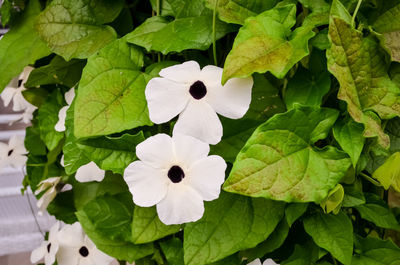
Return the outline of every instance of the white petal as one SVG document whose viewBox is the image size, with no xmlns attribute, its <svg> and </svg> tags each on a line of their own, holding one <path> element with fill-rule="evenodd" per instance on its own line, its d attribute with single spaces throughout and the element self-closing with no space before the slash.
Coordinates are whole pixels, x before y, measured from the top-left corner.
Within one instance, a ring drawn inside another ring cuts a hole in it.
<svg viewBox="0 0 400 265">
<path fill-rule="evenodd" d="M 186 106 L 188 102 L 189 98 L 188 88 L 186 84 L 179 83 L 163 78 L 152 78 L 148 83 L 145 91 L 146 99 L 148 104 L 149 114 L 150 120 L 157 124 L 164 123 L 170 120 L 179 114 Z"/>
<path fill-rule="evenodd" d="M 25 84 L 28 79 L 30 74 L 33 69 L 34 71 L 34 68 L 30 66 L 26 66 L 21 74 L 20 74 L 18 79 L 21 80 L 22 80 L 22 82 L 21 86 L 23 86 L 23 88 Z"/>
<path fill-rule="evenodd" d="M 268 259 L 264 261 L 263 264 L 264 265 L 280 265 L 276 263 L 271 259 Z"/>
<path fill-rule="evenodd" d="M 97 249 L 93 249 L 90 251 L 94 253 L 90 257 L 93 263 L 93 264 L 98 265 L 107 265 L 111 263 L 111 262 L 115 259 L 109 256 Z"/>
<path fill-rule="evenodd" d="M 136 156 L 143 162 L 155 168 L 167 168 L 171 163 L 173 159 L 174 155 L 172 138 L 165 134 L 158 134 L 148 138 L 136 146 Z"/>
<path fill-rule="evenodd" d="M 189 168 L 188 177 L 188 182 L 203 198 L 203 200 L 210 201 L 218 198 L 220 193 L 221 186 L 225 179 L 225 171 L 227 166 L 223 158 L 219 156 L 213 155 L 198 161 Z"/>
<path fill-rule="evenodd" d="M 45 255 L 47 251 L 46 247 L 47 245 L 47 241 L 44 241 L 41 245 L 41 246 L 32 251 L 30 258 L 30 261 L 33 263 L 35 263 L 42 259 Z"/>
<path fill-rule="evenodd" d="M 48 206 L 55 197 L 57 194 L 55 187 L 56 186 L 53 186 L 43 194 L 37 202 L 37 206 L 39 209 L 39 215 L 42 215 L 45 210 L 46 210 Z"/>
<path fill-rule="evenodd" d="M 201 141 L 191 136 L 180 134 L 178 133 L 173 135 L 172 139 L 173 139 L 175 150 L 175 154 L 178 160 L 183 162 L 188 167 L 195 162 L 203 158 L 207 157 L 210 150 L 210 148 L 208 144 Z"/>
<path fill-rule="evenodd" d="M 59 132 L 62 132 L 66 130 L 65 125 L 66 113 L 69 108 L 69 106 L 65 106 L 61 108 L 58 114 L 58 117 L 59 119 L 55 126 L 55 130 Z"/>
<path fill-rule="evenodd" d="M 181 83 L 191 84 L 195 81 L 197 81 L 200 76 L 200 68 L 199 64 L 195 61 L 190 61 L 177 65 L 172 66 L 162 69 L 159 74 L 162 77 Z"/>
<path fill-rule="evenodd" d="M 237 119 L 243 117 L 249 108 L 251 101 L 251 93 L 253 84 L 253 80 L 250 76 L 249 78 L 236 78 L 230 79 L 223 87 L 221 84 L 217 84 L 214 86 L 207 86 L 207 101 L 217 113 L 223 116 L 233 119 Z"/>
<path fill-rule="evenodd" d="M 84 242 L 84 236 L 85 236 L 81 226 L 79 222 L 75 222 L 74 224 L 70 225 L 68 224 L 61 228 L 61 229 L 58 233 L 57 237 L 60 245 L 60 249 L 63 247 L 80 247 Z"/>
<path fill-rule="evenodd" d="M 58 241 L 57 235 L 59 230 L 60 224 L 60 222 L 58 221 L 55 223 L 54 223 L 49 232 L 49 241 L 52 242 Z"/>
<path fill-rule="evenodd" d="M 45 263 L 45 265 L 53 265 L 55 261 L 56 258 L 54 257 L 56 256 L 49 253 L 47 254 L 46 254 L 44 259 Z"/>
<path fill-rule="evenodd" d="M 24 145 L 24 138 L 20 136 L 16 135 L 15 135 L 11 137 L 8 144 L 10 149 L 17 150 L 24 150 L 23 154 L 24 153 L 27 153 L 25 148 Z"/>
<path fill-rule="evenodd" d="M 7 86 L 0 95 L 3 101 L 4 106 L 7 107 L 9 105 L 17 90 L 13 87 Z"/>
<path fill-rule="evenodd" d="M 157 204 L 157 212 L 160 219 L 163 223 L 168 225 L 173 224 L 180 224 L 189 222 L 193 222 L 199 220 L 203 216 L 204 210 L 204 205 L 201 197 L 194 189 L 187 185 L 181 184 L 171 184 L 169 186 L 167 195 L 161 202 Z"/>
<path fill-rule="evenodd" d="M 221 86 L 221 82 L 223 70 L 224 69 L 213 65 L 206 65 L 201 71 L 201 75 L 200 73 L 201 81 L 207 86 L 205 87 L 219 85 Z"/>
<path fill-rule="evenodd" d="M 78 265 L 79 259 L 78 254 L 78 249 L 69 247 L 60 247 L 58 252 L 56 256 L 58 265 Z"/>
<path fill-rule="evenodd" d="M 18 89 L 13 98 L 13 108 L 12 106 L 13 111 L 21 111 L 25 109 L 30 105 L 32 105 L 27 101 L 26 101 L 22 94 L 22 91 Z"/>
<path fill-rule="evenodd" d="M 153 206 L 162 200 L 165 196 L 167 192 L 168 181 L 167 172 L 164 170 L 152 168 L 151 166 L 147 165 L 141 161 L 133 161 L 125 170 L 124 175 L 124 179 L 127 183 L 132 194 L 133 199 L 134 203 L 140 206 L 145 207 Z"/>
<path fill-rule="evenodd" d="M 256 259 L 251 262 L 246 265 L 262 265 L 260 259 Z"/>
<path fill-rule="evenodd" d="M 0 142 L 0 161 L 1 161 L 7 158 L 8 156 L 9 149 L 8 144 L 6 144 L 2 142 Z"/>
<path fill-rule="evenodd" d="M 189 135 L 194 137 L 204 142 L 211 144 L 217 144 L 221 139 L 223 131 L 221 123 L 217 115 L 210 105 L 203 101 L 195 101 L 190 101 L 185 110 L 181 113 L 175 126 L 174 127 L 174 134 L 177 133 Z"/>
<path fill-rule="evenodd" d="M 80 167 L 77 171 L 75 175 L 76 180 L 80 182 L 84 182 L 97 181 L 99 182 L 103 180 L 105 175 L 105 171 L 100 169 L 94 162 L 90 162 L 90 163 Z"/>
<path fill-rule="evenodd" d="M 65 100 L 68 105 L 72 105 L 71 104 L 75 96 L 75 94 L 74 87 L 72 88 L 67 92 L 65 94 Z"/>
<path fill-rule="evenodd" d="M 25 165 L 27 160 L 27 156 L 24 155 L 14 154 L 10 156 L 10 166 L 11 166 L 15 168 L 21 168 Z"/>
</svg>

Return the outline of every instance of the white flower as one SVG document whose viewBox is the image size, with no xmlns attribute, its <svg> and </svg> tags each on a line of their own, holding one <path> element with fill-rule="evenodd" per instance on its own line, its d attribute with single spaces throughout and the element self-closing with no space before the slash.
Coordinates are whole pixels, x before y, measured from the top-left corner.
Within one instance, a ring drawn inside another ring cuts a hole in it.
<svg viewBox="0 0 400 265">
<path fill-rule="evenodd" d="M 68 224 L 62 228 L 58 234 L 59 246 L 59 250 L 57 254 L 57 259 L 58 265 L 107 265 L 111 263 L 114 259 L 97 249 L 95 245 L 88 237 L 84 232 L 80 224 L 77 222 L 69 226 Z"/>
<path fill-rule="evenodd" d="M 48 240 L 43 242 L 40 247 L 32 251 L 30 259 L 32 263 L 35 263 L 44 258 L 45 265 L 52 265 L 55 261 L 55 257 L 58 250 L 59 249 L 58 236 L 57 236 L 60 224 L 59 222 L 56 222 L 51 228 L 49 232 Z"/>
<path fill-rule="evenodd" d="M 10 166 L 16 168 L 22 168 L 25 164 L 27 160 L 26 156 L 27 152 L 24 146 L 24 138 L 23 138 L 19 136 L 15 135 L 13 136 L 12 136 L 7 144 L 0 142 L 0 171 L 3 167 Z"/>
<path fill-rule="evenodd" d="M 79 167 L 75 175 L 76 180 L 80 182 L 84 182 L 97 181 L 99 182 L 103 180 L 105 175 L 105 171 L 100 169 L 94 162 L 91 162 L 81 167 Z"/>
<path fill-rule="evenodd" d="M 15 77 L 3 91 L 0 95 L 3 101 L 5 106 L 8 106 L 12 99 L 13 105 L 13 111 L 20 111 L 25 109 L 27 105 L 31 105 L 30 103 L 26 101 L 22 94 L 22 91 L 26 90 L 25 86 L 24 85 L 28 79 L 30 72 L 35 68 L 28 66 L 27 65 L 17 79 Z"/>
<path fill-rule="evenodd" d="M 265 260 L 262 264 L 261 263 L 260 259 L 257 259 L 253 261 L 252 262 L 247 264 L 247 265 L 280 265 L 276 263 L 271 259 L 269 259 Z"/>
<path fill-rule="evenodd" d="M 50 203 L 55 197 L 57 194 L 57 186 L 61 179 L 61 177 L 52 177 L 42 181 L 38 184 L 38 188 L 35 192 L 35 195 L 37 195 L 44 191 L 46 192 L 40 197 L 40 198 L 37 202 L 37 206 L 39 209 L 38 215 L 43 215 L 43 213 L 46 209 Z"/>
<path fill-rule="evenodd" d="M 12 122 L 11 123 L 20 121 L 26 123 L 26 124 L 30 123 L 33 117 L 33 113 L 37 108 L 36 106 L 29 104 L 31 105 L 27 105 L 26 108 L 23 113 L 20 113 L 18 117 Z"/>
<path fill-rule="evenodd" d="M 157 205 L 157 212 L 161 221 L 166 224 L 178 224 L 196 221 L 202 217 L 204 210 L 203 200 L 210 201 L 219 197 L 221 185 L 224 181 L 226 165 L 225 161 L 219 156 L 213 155 L 208 157 L 209 149 L 209 145 L 190 136 L 175 134 L 172 138 L 165 134 L 158 134 L 150 137 L 136 147 L 136 155 L 142 161 L 135 161 L 128 166 L 124 173 L 124 178 L 127 183 L 132 194 L 134 203 L 143 207 L 147 207 Z"/>
<path fill-rule="evenodd" d="M 59 112 L 58 115 L 59 119 L 55 126 L 55 130 L 59 132 L 62 132 L 66 130 L 65 125 L 66 113 L 70 106 L 75 96 L 75 93 L 74 88 L 72 88 L 67 92 L 65 94 L 65 100 L 67 104 L 67 106 L 62 107 Z"/>
<path fill-rule="evenodd" d="M 148 104 L 150 118 L 153 122 L 158 124 L 166 122 L 170 120 L 179 114 L 178 120 L 174 128 L 174 133 L 179 133 L 192 136 L 204 142 L 212 144 L 217 144 L 221 139 L 223 133 L 223 129 L 217 114 L 233 119 L 241 118 L 248 110 L 251 100 L 251 91 L 253 84 L 252 78 L 236 78 L 230 79 L 223 87 L 221 84 L 222 73 L 223 69 L 212 65 L 208 65 L 201 69 L 196 61 L 189 61 L 182 64 L 168 67 L 160 71 L 161 78 L 157 77 L 150 80 L 146 87 L 145 93 Z"/>
</svg>

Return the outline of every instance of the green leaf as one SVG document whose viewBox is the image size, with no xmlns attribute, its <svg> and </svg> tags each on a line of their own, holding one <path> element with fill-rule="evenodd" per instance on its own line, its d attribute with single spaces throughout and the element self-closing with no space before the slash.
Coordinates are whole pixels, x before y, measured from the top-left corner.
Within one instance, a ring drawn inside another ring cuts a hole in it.
<svg viewBox="0 0 400 265">
<path fill-rule="evenodd" d="M 46 145 L 50 151 L 57 147 L 59 143 L 64 137 L 64 132 L 57 132 L 54 128 L 59 119 L 58 117 L 58 113 L 62 106 L 64 100 L 62 94 L 58 90 L 54 90 L 49 96 L 46 101 L 41 106 L 38 111 L 38 115 L 37 118 L 39 122 L 40 137 Z"/>
<path fill-rule="evenodd" d="M 294 222 L 299 218 L 306 212 L 308 207 L 308 203 L 290 203 L 292 204 L 288 204 L 285 210 L 285 214 L 288 225 L 291 227 Z"/>
<path fill-rule="evenodd" d="M 205 7 L 205 3 L 201 0 L 184 1 L 178 0 L 170 0 L 169 2 L 173 10 L 174 18 L 172 21 L 167 17 L 159 16 L 150 17 L 144 23 L 139 26 L 132 32 L 126 36 L 127 41 L 137 45 L 143 47 L 148 51 L 158 51 L 164 54 L 171 52 L 180 52 L 187 49 L 193 49 L 206 50 L 212 44 L 213 36 L 213 24 L 212 12 Z M 215 29 L 216 33 L 216 39 L 219 39 L 232 30 L 231 26 L 216 19 Z M 173 39 L 175 41 L 169 41 Z"/>
<path fill-rule="evenodd" d="M 309 9 L 312 10 L 311 14 L 306 15 L 305 19 L 304 20 L 303 25 L 309 25 L 313 27 L 318 26 L 326 25 L 329 24 L 329 18 L 330 4 L 329 4 L 323 0 L 299 0 L 304 7 Z"/>
<path fill-rule="evenodd" d="M 362 183 L 361 181 L 357 181 L 352 185 L 343 185 L 345 193 L 343 200 L 343 207 L 353 207 L 355 206 L 364 204 L 366 201 L 365 197 L 362 190 Z"/>
<path fill-rule="evenodd" d="M 255 248 L 243 251 L 240 252 L 241 256 L 249 261 L 251 261 L 264 256 L 268 253 L 270 253 L 279 248 L 284 242 L 288 235 L 289 231 L 289 226 L 286 220 L 282 219 L 272 234 L 263 242 L 257 245 Z"/>
<path fill-rule="evenodd" d="M 156 209 L 155 207 L 143 207 L 135 206 L 133 219 L 132 226 L 132 242 L 139 244 L 151 242 L 177 232 L 180 230 L 181 226 L 179 225 L 166 225 L 159 220 Z"/>
<path fill-rule="evenodd" d="M 27 81 L 25 84 L 25 87 L 36 87 L 41 85 L 54 84 L 59 84 L 64 85 L 68 87 L 73 87 L 80 79 L 82 70 L 86 61 L 73 59 L 67 62 L 61 57 L 57 56 L 52 59 L 49 65 L 43 66 L 35 69 L 31 72 Z"/>
<path fill-rule="evenodd" d="M 130 225 L 132 220 L 132 214 L 134 206 L 129 197 L 128 203 L 122 200 L 116 196 L 109 196 L 100 196 L 86 204 L 83 208 L 83 210 L 97 232 L 111 239 L 116 240 L 120 240 L 129 241 L 131 233 L 131 229 Z"/>
<path fill-rule="evenodd" d="M 378 238 L 374 238 L 370 237 L 364 238 L 357 236 L 355 243 L 357 251 L 360 254 L 353 256 L 352 265 L 366 265 L 364 264 L 373 265 L 385 265 L 389 264 L 391 265 L 395 265 L 399 264 L 400 260 L 400 248 L 394 244 L 391 240 L 382 240 Z"/>
<path fill-rule="evenodd" d="M 111 256 L 119 260 L 124 260 L 132 263 L 133 261 L 149 255 L 153 253 L 154 249 L 152 244 L 147 244 L 137 245 L 127 242 L 119 240 L 113 240 L 106 237 L 99 233 L 84 211 L 77 211 L 76 215 L 83 228 L 85 232 L 89 237 L 95 244 L 98 249 Z"/>
<path fill-rule="evenodd" d="M 292 109 L 294 104 L 296 103 L 309 106 L 320 106 L 322 102 L 323 97 L 327 94 L 330 89 L 331 82 L 329 73 L 325 71 L 321 73 L 313 73 L 304 68 L 300 67 L 297 71 L 293 78 L 289 80 L 287 87 L 284 99 L 288 110 Z"/>
<path fill-rule="evenodd" d="M 41 141 L 39 129 L 37 125 L 33 125 L 31 126 L 26 128 L 26 135 L 24 140 L 24 144 L 26 149 L 29 150 L 29 153 L 35 155 L 46 155 L 47 153 L 46 146 L 42 140 Z"/>
<path fill-rule="evenodd" d="M 83 155 L 91 161 L 94 161 L 102 170 L 110 170 L 114 172 L 123 175 L 125 168 L 136 159 L 135 151 L 136 145 L 145 140 L 142 130 L 140 132 L 134 135 L 127 134 L 117 137 L 106 136 L 98 138 L 90 139 L 77 142 L 77 147 L 83 151 Z"/>
<path fill-rule="evenodd" d="M 222 83 L 226 83 L 227 80 L 234 77 L 247 77 L 255 72 L 262 73 L 269 71 L 278 78 L 283 78 L 290 69 L 299 61 L 309 53 L 308 46 L 308 40 L 316 34 L 308 27 L 298 27 L 292 32 L 289 30 L 296 24 L 296 9 L 295 5 L 287 5 L 282 7 L 276 7 L 270 10 L 266 11 L 255 17 L 248 18 L 235 39 L 233 46 L 226 59 L 223 72 Z"/>
<path fill-rule="evenodd" d="M 316 244 L 330 252 L 333 256 L 341 262 L 346 265 L 351 263 L 353 248 L 353 227 L 351 221 L 347 215 L 341 212 L 337 215 L 325 214 L 321 212 L 316 212 L 315 214 L 306 217 L 303 222 L 305 231 L 311 236 Z"/>
<path fill-rule="evenodd" d="M 400 225 L 391 211 L 385 202 L 375 195 L 366 193 L 367 200 L 366 204 L 359 205 L 354 207 L 360 214 L 362 218 L 371 222 L 375 224 L 376 226 L 388 229 L 400 230 Z"/>
<path fill-rule="evenodd" d="M 1 23 L 3 26 L 8 25 L 14 16 L 20 12 L 25 9 L 25 0 L 3 0 L 0 9 L 0 19 Z"/>
<path fill-rule="evenodd" d="M 120 175 L 113 174 L 110 172 L 106 172 L 105 178 L 100 182 L 92 182 L 86 183 L 74 182 L 74 201 L 76 209 L 83 210 L 86 205 L 97 198 L 102 196 L 109 195 L 113 196 L 119 194 L 125 193 L 125 194 L 129 193 L 128 187 L 126 183 Z"/>
<path fill-rule="evenodd" d="M 147 81 L 145 74 L 139 71 L 143 64 L 143 54 L 136 48 L 126 43 L 124 39 L 119 39 L 104 47 L 99 53 L 89 58 L 88 62 L 83 72 L 75 102 L 74 133 L 77 138 L 110 134 L 133 128 L 140 126 L 152 124 L 148 116 L 147 104 L 144 92 Z"/>
<path fill-rule="evenodd" d="M 289 258 L 281 263 L 283 265 L 307 265 L 314 264 L 314 262 L 321 258 L 321 257 L 326 254 L 316 245 L 311 241 L 309 241 L 302 245 L 300 245 L 296 244 L 293 252 Z"/>
<path fill-rule="evenodd" d="M 313 146 L 316 141 L 326 138 L 338 115 L 337 111 L 332 109 L 315 107 L 308 107 L 296 105 L 295 108 L 285 113 L 276 115 L 258 127 L 238 155 L 228 178 L 224 184 L 224 190 L 254 197 L 261 197 L 290 202 L 321 202 L 343 177 L 350 166 L 350 162 L 346 155 L 331 146 L 327 146 L 322 149 Z"/>
<path fill-rule="evenodd" d="M 262 12 L 270 9 L 274 7 L 279 0 L 206 0 L 206 5 L 209 9 L 214 10 L 215 6 L 219 17 L 223 22 L 238 24 L 243 25 L 245 21 L 248 17 L 253 17 Z"/>
<path fill-rule="evenodd" d="M 400 4 L 398 4 L 392 8 L 388 10 L 380 16 L 377 19 L 373 25 L 373 27 L 380 35 L 378 35 L 381 41 L 384 48 L 388 51 L 391 56 L 391 59 L 394 61 L 400 62 Z"/>
<path fill-rule="evenodd" d="M 169 241 L 160 242 L 160 245 L 161 249 L 165 256 L 168 262 L 168 264 L 179 265 L 184 265 L 183 246 L 182 242 L 179 238 L 175 237 L 168 240 Z"/>
<path fill-rule="evenodd" d="M 101 0 L 53 0 L 38 17 L 35 23 L 35 28 L 41 38 L 45 41 L 52 51 L 62 56 L 68 61 L 72 58 L 78 58 L 82 59 L 87 58 L 115 39 L 117 35 L 113 28 L 103 24 L 111 22 L 116 18 L 122 9 L 124 1 L 120 0 L 113 1 Z"/>
<path fill-rule="evenodd" d="M 328 29 L 326 28 L 319 32 L 310 40 L 310 44 L 316 48 L 320 50 L 325 50 L 329 48 L 330 48 L 331 45 L 329 40 L 328 37 Z"/>
<path fill-rule="evenodd" d="M 329 37 L 332 43 L 331 48 L 327 50 L 328 66 L 329 71 L 338 79 L 340 86 L 338 98 L 346 102 L 349 114 L 356 122 L 364 124 L 365 128 L 364 133 L 364 137 L 378 137 L 378 142 L 382 147 L 389 148 L 389 138 L 383 131 L 380 125 L 380 120 L 373 112 L 377 113 L 382 119 L 388 119 L 392 118 L 396 115 L 400 115 L 400 89 L 392 82 L 387 73 L 386 68 L 387 68 L 384 55 L 373 37 L 369 36 L 364 38 L 362 32 L 355 29 L 351 26 L 350 19 L 350 15 L 340 2 L 335 0 L 332 7 L 329 30 Z"/>
<path fill-rule="evenodd" d="M 338 184 L 334 189 L 330 191 L 327 197 L 320 204 L 321 208 L 323 209 L 325 213 L 329 213 L 338 214 L 341 208 L 343 202 L 344 196 L 344 189 L 342 185 Z"/>
<path fill-rule="evenodd" d="M 75 214 L 76 209 L 75 209 L 73 201 L 73 191 L 65 191 L 67 192 L 62 192 L 57 194 L 57 195 L 54 199 L 48 206 L 46 210 L 47 210 L 49 214 L 55 216 L 56 219 L 59 220 L 63 221 L 65 223 L 71 224 L 77 221 Z"/>
<path fill-rule="evenodd" d="M 40 4 L 38 0 L 31 0 L 22 15 L 9 31 L 0 41 L 0 73 L 1 71 L 0 80 L 0 94 L 4 88 L 15 76 L 19 75 L 28 64 L 33 64 L 38 59 L 48 55 L 50 51 L 46 46 L 39 38 L 33 30 L 33 25 L 35 17 L 40 13 Z"/>
<path fill-rule="evenodd" d="M 66 135 L 65 143 L 63 147 L 64 159 L 65 170 L 68 175 L 75 173 L 79 167 L 87 164 L 91 161 L 83 154 L 83 150 L 80 149 L 77 144 L 78 140 L 76 138 L 74 134 L 74 111 L 75 99 L 68 109 L 66 113 L 65 127 L 66 127 L 65 135 Z"/>
<path fill-rule="evenodd" d="M 252 90 L 252 100 L 249 109 L 243 118 L 236 120 L 220 117 L 224 130 L 224 134 L 222 140 L 216 145 L 211 147 L 211 153 L 222 156 L 227 161 L 233 163 L 237 155 L 253 132 L 256 127 L 275 114 L 286 111 L 284 105 L 279 95 L 279 91 L 264 77 L 256 73 L 253 78 L 254 82 Z"/>
<path fill-rule="evenodd" d="M 353 167 L 356 168 L 357 163 L 360 156 L 365 143 L 365 139 L 363 136 L 364 125 L 357 123 L 352 120 L 348 120 L 346 123 L 343 119 L 338 120 L 333 128 L 333 134 L 336 140 L 344 151 L 349 155 L 352 161 Z"/>
<path fill-rule="evenodd" d="M 201 265 L 211 263 L 219 260 L 237 251 L 254 247 L 259 243 L 265 240 L 273 231 L 283 216 L 284 205 L 285 204 L 260 198 L 250 198 L 222 192 L 220 196 L 217 200 L 205 203 L 205 212 L 202 218 L 195 223 L 190 223 L 185 226 L 184 235 L 184 259 L 186 265 Z"/>
<path fill-rule="evenodd" d="M 389 187 L 393 187 L 397 192 L 400 192 L 400 166 L 399 168 L 400 162 L 400 152 L 397 152 L 393 154 L 385 161 L 385 163 L 378 168 L 373 174 L 373 177 L 379 181 L 383 186 L 385 189 L 389 189 Z"/>
</svg>

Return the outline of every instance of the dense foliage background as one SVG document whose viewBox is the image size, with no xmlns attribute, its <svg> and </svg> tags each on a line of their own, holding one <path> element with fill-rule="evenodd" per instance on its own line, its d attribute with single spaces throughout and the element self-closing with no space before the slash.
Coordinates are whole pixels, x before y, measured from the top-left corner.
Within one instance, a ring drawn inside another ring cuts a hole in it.
<svg viewBox="0 0 400 265">
<path fill-rule="evenodd" d="M 400 264 L 400 224 L 400 1 L 396 0 L 156 0 L 147 1 L 141 0 L 87 0 L 17 1 L 5 0 L 1 9 L 1 23 L 11 29 L 0 41 L 0 91 L 28 65 L 35 67 L 25 85 L 24 97 L 38 108 L 26 133 L 25 145 L 28 151 L 27 174 L 23 184 L 35 191 L 39 182 L 51 177 L 62 176 L 57 195 L 48 208 L 49 212 L 66 223 L 78 221 L 100 250 L 120 260 L 145 264 L 201 265 L 206 264 L 246 264 L 256 258 L 272 258 L 280 264 L 350 264 L 391 265 Z M 205 213 L 201 220 L 189 224 L 166 226 L 158 219 L 155 207 L 143 208 L 135 205 L 122 176 L 125 168 L 136 159 L 135 146 L 150 136 L 162 132 L 170 134 L 175 121 L 157 126 L 150 121 L 144 92 L 147 82 L 163 68 L 194 59 L 202 66 L 213 64 L 223 67 L 223 84 L 230 78 L 254 76 L 251 108 L 241 120 L 229 120 L 221 117 L 224 133 L 222 141 L 211 148 L 211 153 L 220 155 L 229 163 L 226 180 L 219 199 L 205 203 Z M 75 170 L 91 161 L 107 172 L 103 182 L 79 183 L 74 178 Z M 65 133 L 54 130 L 60 109 L 66 104 L 63 94 L 74 86 L 77 94 L 67 113 Z M 62 185 L 72 184 L 72 190 L 61 192 Z M 59 163 L 63 154 L 65 168 Z"/>
</svg>

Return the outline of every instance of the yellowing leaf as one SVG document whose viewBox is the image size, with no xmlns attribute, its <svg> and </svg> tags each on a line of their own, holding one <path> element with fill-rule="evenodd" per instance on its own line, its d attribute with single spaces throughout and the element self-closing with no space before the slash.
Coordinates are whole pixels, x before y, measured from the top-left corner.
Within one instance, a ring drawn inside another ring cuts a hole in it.
<svg viewBox="0 0 400 265">
<path fill-rule="evenodd" d="M 382 119 L 389 119 L 400 115 L 400 90 L 387 74 L 387 68 L 384 55 L 380 49 L 375 39 L 370 36 L 364 38 L 362 32 L 354 29 L 349 21 L 350 16 L 345 8 L 341 5 L 339 1 L 334 1 L 330 18 L 329 35 L 332 46 L 327 50 L 328 66 L 329 71 L 338 79 L 340 86 L 338 98 L 347 102 L 348 112 L 355 121 L 359 123 L 363 123 L 365 127 L 364 134 L 365 137 L 378 137 L 378 143 L 385 148 L 389 148 L 389 138 L 383 131 L 380 125 L 380 119 L 373 113 L 377 113 Z"/>
<path fill-rule="evenodd" d="M 223 72 L 222 83 L 233 77 L 249 77 L 253 72 L 264 73 L 269 71 L 278 78 L 283 78 L 292 66 L 309 53 L 308 46 L 308 40 L 316 34 L 312 30 L 312 26 L 300 27 L 296 28 L 292 33 L 290 29 L 296 24 L 296 9 L 295 5 L 287 5 L 266 11 L 255 17 L 248 18 L 243 26 L 239 31 L 232 48 L 226 59 Z"/>
<path fill-rule="evenodd" d="M 384 164 L 379 167 L 373 174 L 373 177 L 379 181 L 383 186 L 387 190 L 391 185 L 396 191 L 400 192 L 400 152 L 396 152 L 389 157 Z"/>
</svg>

